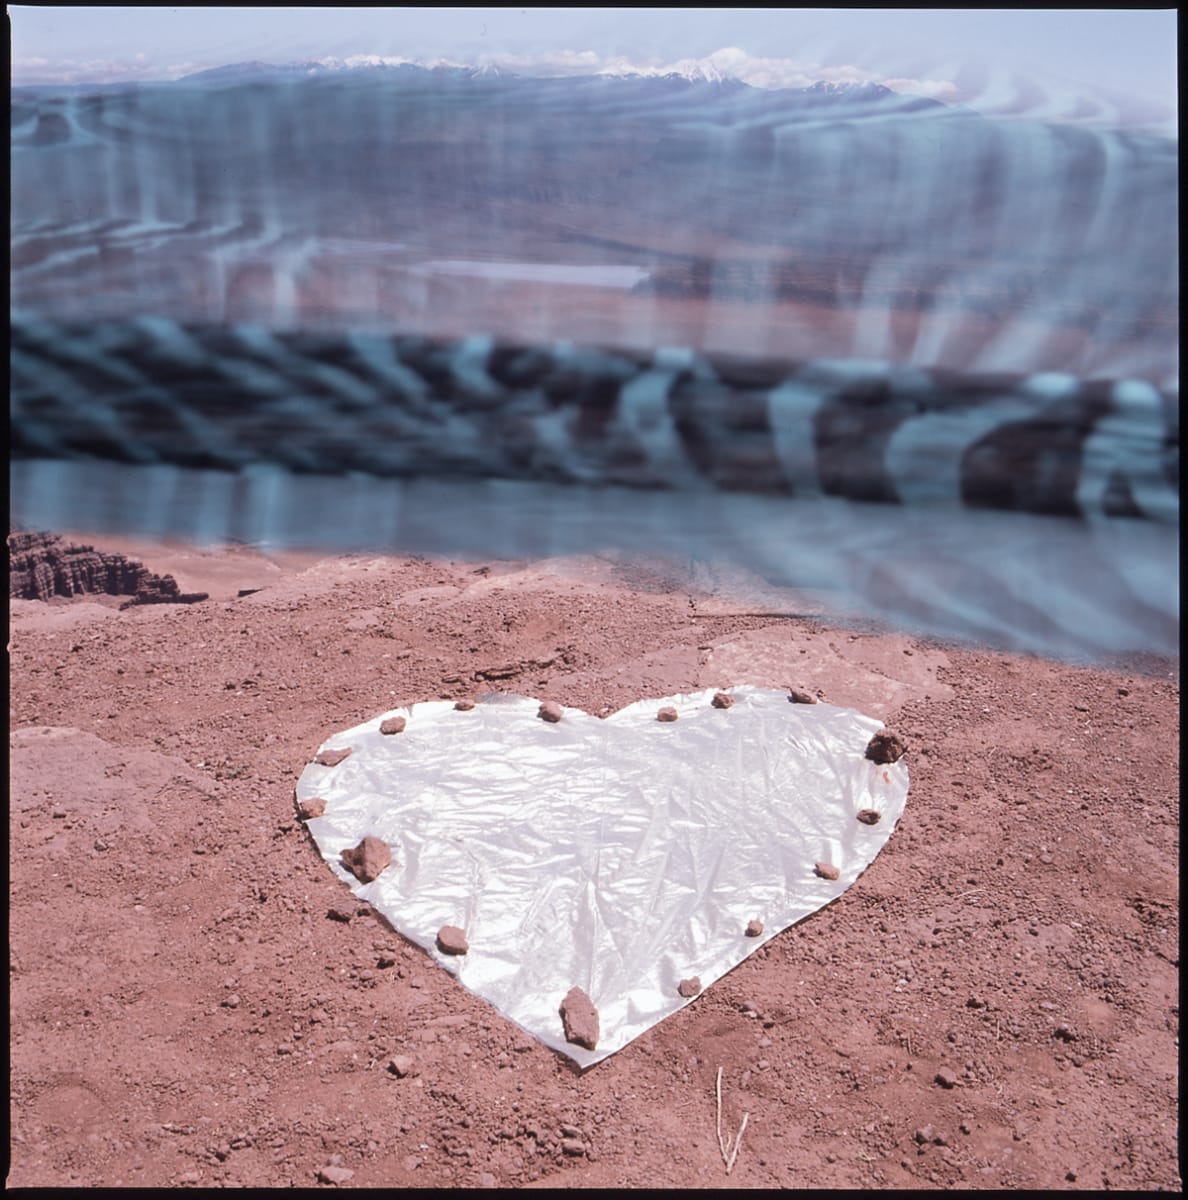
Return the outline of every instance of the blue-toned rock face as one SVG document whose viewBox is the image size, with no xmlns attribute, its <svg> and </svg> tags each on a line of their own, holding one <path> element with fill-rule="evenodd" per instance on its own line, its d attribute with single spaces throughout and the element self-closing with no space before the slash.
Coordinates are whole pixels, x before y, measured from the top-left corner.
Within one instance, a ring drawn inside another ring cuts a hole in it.
<svg viewBox="0 0 1188 1200">
<path fill-rule="evenodd" d="M 190 83 L 101 89 L 16 89 L 13 108 L 13 304 L 61 316 L 165 315 L 184 320 L 257 321 L 283 328 L 322 326 L 562 338 L 646 346 L 674 344 L 791 358 L 844 357 L 1022 373 L 1057 369 L 1086 377 L 1132 376 L 1167 385 L 1176 378 L 1176 146 L 1169 139 L 1022 120 L 1000 120 L 875 88 L 775 90 L 658 79 L 488 79 L 410 68 L 319 77 L 200 78 Z M 603 277 L 598 305 L 516 304 L 515 291 L 564 287 L 557 265 L 573 267 L 570 288 Z"/>
<path fill-rule="evenodd" d="M 1170 139 L 1022 119 L 998 120 L 875 87 L 773 91 L 680 79 L 520 79 L 408 68 L 323 74 L 215 72 L 167 86 L 14 89 L 12 195 L 14 522 L 66 525 L 93 485 L 105 498 L 94 519 L 158 532 L 498 554 L 612 548 L 731 558 L 782 584 L 832 588 L 861 611 L 936 631 L 1054 653 L 1174 650 L 1178 642 L 1177 147 Z M 396 508 L 418 489 L 447 489 L 431 515 Z M 61 464 L 79 456 L 122 465 L 102 478 Z M 360 521 L 348 474 L 375 516 Z M 193 488 L 218 501 L 192 505 Z"/>
</svg>

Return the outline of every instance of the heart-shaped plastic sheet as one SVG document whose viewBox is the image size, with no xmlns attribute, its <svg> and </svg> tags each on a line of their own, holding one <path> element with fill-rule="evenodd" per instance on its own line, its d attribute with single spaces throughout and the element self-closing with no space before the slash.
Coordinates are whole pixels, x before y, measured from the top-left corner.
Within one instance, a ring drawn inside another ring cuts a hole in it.
<svg viewBox="0 0 1188 1200">
<path fill-rule="evenodd" d="M 325 814 L 307 822 L 321 853 L 339 877 L 471 990 L 537 1038 L 586 1067 L 611 1054 L 690 1001 L 677 992 L 681 981 L 697 977 L 704 989 L 771 937 L 834 899 L 854 882 L 887 841 L 906 804 L 907 763 L 878 764 L 865 753 L 881 722 L 855 711 L 826 704 L 791 703 L 785 692 L 738 686 L 727 709 L 713 705 L 714 690 L 637 702 L 604 719 L 567 707 L 555 724 L 540 718 L 540 701 L 509 694 L 488 694 L 467 712 L 444 700 L 393 710 L 327 739 L 319 751 L 351 749 L 335 767 L 309 763 L 298 782 L 297 801 L 325 800 Z M 590 996 L 599 1013 L 600 1036 L 594 1051 L 567 1042 L 558 1007 L 575 984 Z M 368 835 L 389 844 L 392 863 L 370 883 L 360 883 L 339 857 Z M 446 925 L 463 929 L 470 948 L 462 957 L 441 953 L 435 939 Z M 402 733 L 381 734 L 380 723 L 397 715 L 407 719 Z M 838 868 L 836 881 L 817 873 L 818 862 Z M 881 814 L 873 825 L 857 817 L 866 809 Z M 664 707 L 675 708 L 678 720 L 658 720 Z M 758 937 L 745 933 L 752 920 L 764 926 Z"/>
</svg>

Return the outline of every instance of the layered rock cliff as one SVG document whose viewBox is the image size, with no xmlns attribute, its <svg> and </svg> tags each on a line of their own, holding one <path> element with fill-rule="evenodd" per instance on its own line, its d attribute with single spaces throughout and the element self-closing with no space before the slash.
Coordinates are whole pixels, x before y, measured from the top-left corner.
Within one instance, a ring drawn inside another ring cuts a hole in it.
<svg viewBox="0 0 1188 1200">
<path fill-rule="evenodd" d="M 46 532 L 15 532 L 8 535 L 10 597 L 45 601 L 55 596 L 68 597 L 87 594 L 126 595 L 132 598 L 123 606 L 151 603 L 191 603 L 207 599 L 208 593 L 182 593 L 172 575 L 154 575 L 142 564 L 122 554 L 99 551 L 93 546 L 66 543 L 59 535 Z"/>
</svg>

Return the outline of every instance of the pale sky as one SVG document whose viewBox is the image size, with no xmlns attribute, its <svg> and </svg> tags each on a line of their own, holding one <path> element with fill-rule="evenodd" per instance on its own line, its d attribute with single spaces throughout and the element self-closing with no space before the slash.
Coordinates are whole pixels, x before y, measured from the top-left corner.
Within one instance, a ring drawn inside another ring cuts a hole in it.
<svg viewBox="0 0 1188 1200">
<path fill-rule="evenodd" d="M 1100 95 L 1176 111 L 1176 9 L 1071 10 L 755 9 L 339 8 L 194 8 L 47 7 L 11 5 L 13 83 L 175 78 L 190 71 L 247 60 L 281 63 L 307 59 L 375 56 L 429 63 L 437 59 L 476 65 L 491 60 L 523 73 L 590 73 L 601 69 L 678 68 L 696 60 L 757 86 L 802 86 L 817 79 L 875 80 L 903 90 L 962 100 L 1022 75 L 1052 93 Z"/>
</svg>

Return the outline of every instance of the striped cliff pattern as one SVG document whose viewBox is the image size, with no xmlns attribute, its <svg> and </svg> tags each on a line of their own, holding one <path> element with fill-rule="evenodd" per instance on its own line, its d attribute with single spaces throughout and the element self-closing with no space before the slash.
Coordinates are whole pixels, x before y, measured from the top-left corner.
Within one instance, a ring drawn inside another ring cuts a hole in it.
<svg viewBox="0 0 1188 1200">
<path fill-rule="evenodd" d="M 197 81 L 147 87 L 13 89 L 11 424 L 13 520 L 66 526 L 83 516 L 116 530 L 450 553 L 551 554 L 598 548 L 730 558 L 776 583 L 833 589 L 869 616 L 1046 653 L 1172 650 L 1178 645 L 1178 149 L 1170 138 L 1043 119 L 993 120 L 880 90 L 782 92 L 661 80 L 496 80 L 407 69 L 336 77 Z M 538 285 L 560 261 L 598 286 Z"/>
<path fill-rule="evenodd" d="M 1178 408 L 1174 397 L 1143 381 L 1086 381 L 1055 372 L 1029 376 L 983 376 L 848 362 L 791 363 L 711 357 L 684 349 L 643 353 L 562 345 L 514 346 L 481 336 L 462 340 L 274 332 L 261 327 L 187 326 L 161 318 L 77 325 L 19 317 L 11 323 L 11 449 L 14 457 L 91 457 L 141 465 L 165 463 L 231 472 L 261 465 L 320 475 L 486 477 L 678 490 L 721 489 L 801 498 L 824 495 L 877 503 L 958 505 L 1080 517 L 1126 517 L 1178 522 Z"/>
</svg>

